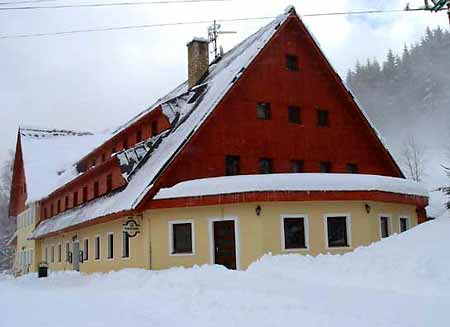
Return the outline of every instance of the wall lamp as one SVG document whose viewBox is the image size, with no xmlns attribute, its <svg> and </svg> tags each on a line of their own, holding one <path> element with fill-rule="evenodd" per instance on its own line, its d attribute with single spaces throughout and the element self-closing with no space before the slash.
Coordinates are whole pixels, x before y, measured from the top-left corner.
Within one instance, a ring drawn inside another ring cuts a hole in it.
<svg viewBox="0 0 450 327">
<path fill-rule="evenodd" d="M 259 205 L 255 208 L 255 212 L 257 216 L 260 216 L 261 212 L 262 209 L 260 205 Z"/>
<path fill-rule="evenodd" d="M 370 215 L 371 210 L 371 206 L 370 205 L 366 203 L 365 205 L 365 209 L 368 215 L 369 213 Z"/>
</svg>

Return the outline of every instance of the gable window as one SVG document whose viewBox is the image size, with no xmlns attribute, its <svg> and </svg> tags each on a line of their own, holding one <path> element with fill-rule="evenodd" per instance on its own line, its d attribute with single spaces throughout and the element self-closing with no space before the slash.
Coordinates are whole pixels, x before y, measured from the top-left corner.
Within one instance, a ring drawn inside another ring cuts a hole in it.
<svg viewBox="0 0 450 327">
<path fill-rule="evenodd" d="M 291 173 L 303 173 L 304 171 L 304 161 L 300 160 L 292 160 L 291 163 Z"/>
<path fill-rule="evenodd" d="M 326 230 L 327 244 L 328 248 L 343 247 L 350 247 L 350 217 L 343 215 L 341 216 L 326 216 Z"/>
<path fill-rule="evenodd" d="M 61 263 L 62 259 L 62 244 L 58 244 L 58 262 Z"/>
<path fill-rule="evenodd" d="M 152 121 L 151 126 L 151 132 L 152 136 L 154 136 L 158 134 L 158 124 L 156 120 L 154 121 Z"/>
<path fill-rule="evenodd" d="M 99 195 L 99 183 L 100 182 L 96 181 L 94 183 L 94 197 L 98 197 Z"/>
<path fill-rule="evenodd" d="M 142 131 L 140 130 L 139 129 L 136 133 L 136 143 L 138 143 L 142 141 Z"/>
<path fill-rule="evenodd" d="M 67 194 L 65 197 L 65 207 L 66 211 L 69 206 L 69 197 Z"/>
<path fill-rule="evenodd" d="M 113 180 L 112 178 L 112 174 L 108 174 L 110 175 L 107 175 L 106 180 L 106 185 L 107 191 L 108 193 L 112 191 L 113 187 L 113 183 L 112 185 Z"/>
<path fill-rule="evenodd" d="M 381 238 L 385 238 L 389 236 L 390 232 L 390 217 L 386 216 L 380 216 L 379 221 L 380 219 L 380 236 Z"/>
<path fill-rule="evenodd" d="M 288 109 L 288 115 L 289 121 L 290 123 L 301 124 L 300 108 L 296 106 L 289 106 Z"/>
<path fill-rule="evenodd" d="M 122 234 L 122 258 L 129 258 L 130 254 L 130 238 L 128 232 L 123 231 Z"/>
<path fill-rule="evenodd" d="M 273 163 L 272 159 L 268 158 L 260 158 L 259 163 L 259 170 L 260 174 L 268 174 L 272 173 L 272 169 Z"/>
<path fill-rule="evenodd" d="M 307 218 L 304 216 L 282 216 L 282 222 L 283 250 L 308 249 L 308 230 Z"/>
<path fill-rule="evenodd" d="M 320 162 L 320 173 L 331 173 L 331 162 Z"/>
<path fill-rule="evenodd" d="M 78 203 L 78 193 L 76 190 L 73 194 L 73 206 L 76 206 Z"/>
<path fill-rule="evenodd" d="M 86 238 L 87 239 L 84 239 L 83 257 L 83 261 L 87 261 L 89 258 L 89 239 Z"/>
<path fill-rule="evenodd" d="M 329 125 L 329 115 L 328 111 L 324 110 L 317 110 L 317 126 L 322 127 L 328 127 Z"/>
<path fill-rule="evenodd" d="M 238 156 L 231 155 L 227 155 L 225 160 L 226 168 L 226 174 L 227 176 L 238 175 L 240 174 L 240 157 Z"/>
<path fill-rule="evenodd" d="M 257 118 L 263 120 L 270 120 L 271 118 L 271 104 L 267 102 L 259 102 L 257 105 Z"/>
<path fill-rule="evenodd" d="M 349 163 L 346 165 L 346 169 L 347 173 L 352 174 L 358 174 L 358 166 L 355 164 Z"/>
<path fill-rule="evenodd" d="M 298 56 L 292 55 L 286 55 L 286 68 L 290 71 L 298 71 L 299 69 Z"/>
<path fill-rule="evenodd" d="M 113 259 L 114 257 L 114 235 L 115 234 L 111 233 L 109 234 L 107 239 L 108 239 L 107 243 L 108 247 L 107 258 L 109 259 Z"/>
<path fill-rule="evenodd" d="M 410 222 L 408 217 L 400 217 L 399 220 L 399 229 L 400 233 L 402 233 L 406 231 L 410 228 Z"/>
<path fill-rule="evenodd" d="M 100 260 L 100 244 L 101 244 L 100 240 L 100 236 L 96 236 L 95 238 L 94 247 L 94 256 L 95 260 Z"/>
<path fill-rule="evenodd" d="M 88 188 L 86 185 L 84 188 L 83 186 L 82 193 L 82 201 L 84 202 L 88 201 Z"/>
<path fill-rule="evenodd" d="M 169 227 L 170 251 L 169 255 L 190 255 L 194 254 L 194 243 L 193 236 L 194 232 L 193 221 L 177 221 L 175 222 L 169 222 Z"/>
</svg>

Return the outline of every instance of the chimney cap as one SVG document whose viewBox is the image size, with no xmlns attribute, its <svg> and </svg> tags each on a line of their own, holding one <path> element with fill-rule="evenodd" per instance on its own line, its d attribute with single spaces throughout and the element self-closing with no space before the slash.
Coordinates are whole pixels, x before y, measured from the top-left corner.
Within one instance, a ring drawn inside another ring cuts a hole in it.
<svg viewBox="0 0 450 327">
<path fill-rule="evenodd" d="M 193 43 L 209 43 L 209 40 L 205 38 L 201 37 L 194 37 L 192 40 L 187 43 L 187 46 L 191 45 Z"/>
</svg>

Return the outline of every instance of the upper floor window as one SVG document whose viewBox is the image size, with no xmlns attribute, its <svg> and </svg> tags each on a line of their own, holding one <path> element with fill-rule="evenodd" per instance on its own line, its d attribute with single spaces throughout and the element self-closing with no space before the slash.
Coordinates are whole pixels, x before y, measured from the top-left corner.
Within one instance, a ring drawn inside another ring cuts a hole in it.
<svg viewBox="0 0 450 327">
<path fill-rule="evenodd" d="M 136 133 L 136 143 L 138 143 L 142 141 L 142 131 L 140 130 L 139 129 Z"/>
<path fill-rule="evenodd" d="M 78 203 L 78 193 L 76 190 L 73 194 L 73 206 L 76 206 Z"/>
<path fill-rule="evenodd" d="M 300 160 L 292 160 L 291 163 L 291 173 L 303 173 L 304 169 L 304 161 Z"/>
<path fill-rule="evenodd" d="M 226 174 L 227 176 L 238 175 L 240 174 L 240 157 L 238 156 L 231 155 L 227 155 L 225 160 L 226 166 Z"/>
<path fill-rule="evenodd" d="M 317 125 L 320 127 L 328 127 L 329 125 L 329 115 L 328 111 L 324 110 L 317 110 Z"/>
<path fill-rule="evenodd" d="M 286 55 L 286 68 L 290 71 L 298 71 L 299 69 L 298 56 L 294 55 Z"/>
<path fill-rule="evenodd" d="M 84 188 L 83 186 L 82 193 L 82 201 L 84 202 L 88 201 L 88 188 L 86 185 Z"/>
<path fill-rule="evenodd" d="M 267 102 L 261 102 L 257 104 L 257 118 L 263 120 L 269 120 L 271 117 L 271 104 Z"/>
<path fill-rule="evenodd" d="M 61 211 L 61 201 L 59 198 L 57 201 L 57 213 L 60 213 Z"/>
<path fill-rule="evenodd" d="M 54 214 L 54 207 L 53 202 L 50 207 L 50 216 L 53 216 Z"/>
<path fill-rule="evenodd" d="M 154 136 L 158 134 L 158 123 L 155 119 L 153 122 L 152 120 L 151 127 L 151 132 L 152 136 Z"/>
<path fill-rule="evenodd" d="M 268 174 L 272 173 L 272 169 L 273 163 L 272 159 L 268 158 L 261 158 L 259 162 L 260 168 L 260 174 Z"/>
<path fill-rule="evenodd" d="M 346 166 L 347 173 L 353 174 L 357 174 L 358 172 L 358 166 L 355 164 L 350 163 L 346 165 Z"/>
<path fill-rule="evenodd" d="M 106 181 L 106 185 L 107 191 L 108 193 L 112 191 L 113 187 L 113 179 L 111 174 L 109 174 L 108 176 L 107 174 Z"/>
<path fill-rule="evenodd" d="M 296 106 L 289 106 L 288 109 L 288 113 L 289 121 L 290 123 L 301 124 L 300 108 Z"/>
<path fill-rule="evenodd" d="M 65 207 L 66 211 L 69 206 L 69 197 L 67 194 L 65 197 Z"/>
<path fill-rule="evenodd" d="M 112 154 L 116 153 L 117 151 L 117 147 L 115 144 L 112 148 L 111 153 Z"/>
<path fill-rule="evenodd" d="M 98 197 L 99 195 L 99 183 L 100 182 L 96 181 L 94 183 L 94 197 Z"/>
<path fill-rule="evenodd" d="M 323 173 L 331 173 L 331 162 L 320 162 L 320 172 Z"/>
</svg>

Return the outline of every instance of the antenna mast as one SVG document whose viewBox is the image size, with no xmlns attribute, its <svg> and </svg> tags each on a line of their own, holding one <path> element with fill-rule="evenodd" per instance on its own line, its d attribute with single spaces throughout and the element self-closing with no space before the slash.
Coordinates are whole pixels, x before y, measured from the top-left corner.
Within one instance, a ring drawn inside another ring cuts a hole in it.
<svg viewBox="0 0 450 327">
<path fill-rule="evenodd" d="M 224 34 L 235 34 L 238 32 L 232 31 L 220 31 L 221 25 L 216 22 L 216 20 L 214 20 L 213 25 L 211 25 L 208 29 L 208 34 L 209 42 L 213 44 L 213 51 L 215 58 L 216 59 L 222 55 L 222 51 L 219 52 L 218 41 L 218 39 L 219 35 Z"/>
</svg>

